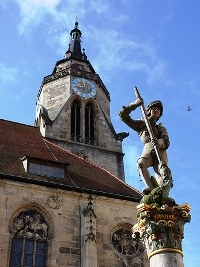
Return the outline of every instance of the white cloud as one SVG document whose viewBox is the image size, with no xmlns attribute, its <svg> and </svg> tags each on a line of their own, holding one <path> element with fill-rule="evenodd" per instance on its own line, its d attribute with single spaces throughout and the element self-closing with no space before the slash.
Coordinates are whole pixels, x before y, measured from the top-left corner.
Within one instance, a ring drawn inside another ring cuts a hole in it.
<svg viewBox="0 0 200 267">
<path fill-rule="evenodd" d="M 120 36 L 120 33 L 115 30 L 111 29 L 104 29 L 104 31 L 101 29 L 91 29 L 91 27 L 85 33 L 86 36 L 92 35 L 93 41 L 95 44 L 95 48 L 98 49 L 98 54 L 93 55 L 94 57 L 92 61 L 95 69 L 98 72 L 100 69 L 106 71 L 113 69 L 117 71 L 125 70 L 134 72 L 135 71 L 140 71 L 146 74 L 148 83 L 150 83 L 160 79 L 165 79 L 166 74 L 166 64 L 163 59 L 159 57 L 156 50 L 151 42 L 147 41 L 144 43 L 136 41 L 133 36 L 129 37 L 124 36 Z M 101 35 L 103 39 L 102 43 Z"/>
<path fill-rule="evenodd" d="M 14 68 L 10 68 L 1 63 L 0 64 L 0 95 L 1 95 L 5 94 L 7 90 L 6 88 L 11 85 L 16 85 L 18 82 L 18 76 L 19 72 L 18 69 Z"/>
<path fill-rule="evenodd" d="M 61 28 L 69 23 L 71 24 L 72 19 L 74 21 L 86 15 L 88 17 L 88 13 L 92 11 L 98 13 L 102 13 L 103 11 L 110 10 L 106 0 L 102 4 L 102 1 L 96 2 L 98 1 L 93 2 L 80 0 L 70 0 L 66 1 L 58 0 L 15 0 L 20 9 L 21 21 L 19 25 L 19 30 L 21 34 L 27 32 L 31 27 L 39 25 L 43 20 L 44 16 L 49 15 L 54 19 L 50 22 L 53 29 L 53 22 L 58 22 Z"/>
<path fill-rule="evenodd" d="M 18 70 L 15 68 L 10 68 L 1 63 L 0 64 L 0 76 L 1 84 L 6 84 L 12 82 L 10 83 L 15 83 L 17 82 Z"/>
<path fill-rule="evenodd" d="M 24 33 L 25 31 L 29 29 L 29 25 L 36 25 L 40 23 L 43 16 L 47 13 L 54 13 L 54 10 L 56 7 L 60 2 L 60 0 L 16 0 L 16 2 L 20 8 L 21 18 L 22 19 L 19 25 L 19 29 L 20 33 Z"/>
<path fill-rule="evenodd" d="M 96 0 L 92 2 L 91 1 L 91 5 L 93 9 L 95 9 L 98 14 L 102 13 L 107 11 L 110 12 L 110 8 L 109 4 L 107 0 Z"/>
<path fill-rule="evenodd" d="M 87 43 L 86 51 L 93 51 L 92 59 L 93 65 L 96 71 L 102 70 L 107 71 L 115 68 L 117 72 L 122 70 L 126 70 L 134 72 L 139 71 L 145 73 L 148 82 L 151 83 L 157 80 L 165 79 L 166 71 L 166 63 L 159 57 L 155 48 L 151 41 L 140 42 L 134 38 L 133 32 L 126 37 L 125 33 L 120 31 L 120 27 L 121 23 L 126 22 L 130 19 L 129 15 L 119 15 L 119 13 L 115 14 L 115 6 L 111 7 L 111 2 L 104 0 L 92 2 L 92 1 L 75 0 L 65 2 L 61 0 L 15 0 L 20 9 L 21 19 L 19 26 L 20 33 L 24 33 L 30 31 L 31 27 L 38 26 L 42 21 L 48 35 L 45 39 L 48 43 L 57 49 L 59 54 L 64 54 L 70 41 L 69 36 L 69 32 L 58 32 L 64 29 L 72 29 L 77 14 L 81 21 L 89 17 L 91 18 L 97 14 L 102 18 L 99 22 L 99 28 L 93 27 L 91 23 L 88 23 L 84 29 L 84 24 L 82 25 L 84 37 Z M 50 15 L 52 19 L 50 26 L 44 19 L 45 15 Z M 98 50 L 98 54 L 94 52 Z M 93 45 L 95 42 L 95 48 Z"/>
<path fill-rule="evenodd" d="M 12 97 L 18 98 L 19 99 L 22 94 L 28 94 L 26 93 L 30 92 L 30 85 L 25 85 L 26 78 L 29 77 L 30 77 L 30 72 L 27 71 L 27 69 L 23 69 L 18 66 L 18 68 L 11 66 L 13 67 L 9 67 L 2 63 L 0 63 L 0 94 L 4 94 L 9 92 L 9 98 L 12 91 Z M 20 86 L 20 89 L 19 87 L 17 91 L 16 89 L 15 91 L 16 87 Z M 21 83 L 21 87 L 20 85 Z"/>
</svg>

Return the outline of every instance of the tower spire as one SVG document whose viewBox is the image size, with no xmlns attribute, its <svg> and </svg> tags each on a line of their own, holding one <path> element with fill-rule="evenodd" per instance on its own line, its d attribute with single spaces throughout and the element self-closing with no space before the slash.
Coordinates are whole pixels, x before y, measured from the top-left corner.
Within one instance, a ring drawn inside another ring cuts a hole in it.
<svg viewBox="0 0 200 267">
<path fill-rule="evenodd" d="M 71 39 L 68 50 L 67 51 L 65 54 L 66 58 L 73 57 L 77 58 L 78 59 L 87 59 L 87 58 L 84 52 L 82 54 L 81 49 L 81 38 L 82 32 L 79 30 L 78 25 L 78 20 L 77 22 L 76 20 L 74 29 L 70 32 Z"/>
</svg>

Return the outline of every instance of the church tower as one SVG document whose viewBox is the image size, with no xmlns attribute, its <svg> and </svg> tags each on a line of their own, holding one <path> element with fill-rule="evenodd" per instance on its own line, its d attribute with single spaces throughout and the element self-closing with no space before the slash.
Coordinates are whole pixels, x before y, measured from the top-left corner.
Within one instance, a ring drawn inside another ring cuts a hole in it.
<svg viewBox="0 0 200 267">
<path fill-rule="evenodd" d="M 71 40 L 68 49 L 65 54 L 65 58 L 60 60 L 56 63 L 52 73 L 44 78 L 37 96 L 36 105 L 36 113 L 35 126 L 38 126 L 43 136 L 59 146 L 107 170 L 124 181 L 124 171 L 122 145 L 122 140 L 129 134 L 125 133 L 116 133 L 111 121 L 110 114 L 110 95 L 104 84 L 99 76 L 95 71 L 87 57 L 84 50 L 81 49 L 81 37 L 82 33 L 78 27 L 78 22 L 75 22 L 75 28 L 70 32 Z"/>
</svg>

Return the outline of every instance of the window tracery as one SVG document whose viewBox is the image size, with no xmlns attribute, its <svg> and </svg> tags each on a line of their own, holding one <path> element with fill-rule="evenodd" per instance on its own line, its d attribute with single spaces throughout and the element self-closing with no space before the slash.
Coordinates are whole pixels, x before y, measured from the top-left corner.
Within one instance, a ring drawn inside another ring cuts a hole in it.
<svg viewBox="0 0 200 267">
<path fill-rule="evenodd" d="M 81 106 L 81 102 L 77 99 L 72 102 L 71 109 L 71 140 L 77 142 L 83 142 L 86 144 L 94 145 L 95 143 L 95 108 L 92 102 L 91 101 L 85 104 L 85 106 Z"/>
<path fill-rule="evenodd" d="M 76 100 L 72 103 L 71 110 L 71 139 L 72 141 L 81 142 L 80 127 L 81 120 L 80 115 L 81 115 L 80 112 L 81 106 L 80 101 Z"/>
<path fill-rule="evenodd" d="M 140 236 L 134 235 L 136 236 L 132 236 L 131 226 L 129 225 L 121 225 L 114 229 L 114 230 L 111 237 L 112 239 L 112 243 L 117 252 L 126 256 L 135 256 L 144 251 L 144 246 L 142 242 L 139 237 Z"/>
<path fill-rule="evenodd" d="M 94 107 L 92 103 L 87 103 L 85 107 L 85 143 L 94 145 Z"/>
<path fill-rule="evenodd" d="M 10 261 L 10 267 L 21 267 L 25 266 L 32 267 L 46 267 L 46 257 L 47 243 L 49 227 L 43 216 L 39 212 L 35 210 L 31 210 L 22 211 L 19 215 L 14 218 L 11 228 L 11 232 L 13 233 Z"/>
</svg>

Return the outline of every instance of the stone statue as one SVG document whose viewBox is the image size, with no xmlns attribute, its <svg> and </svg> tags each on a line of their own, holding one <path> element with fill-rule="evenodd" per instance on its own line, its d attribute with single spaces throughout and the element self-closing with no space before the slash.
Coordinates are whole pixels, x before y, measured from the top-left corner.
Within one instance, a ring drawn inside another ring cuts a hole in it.
<svg viewBox="0 0 200 267">
<path fill-rule="evenodd" d="M 169 197 L 169 192 L 173 184 L 171 172 L 167 165 L 168 161 L 166 151 L 170 144 L 167 129 L 157 122 L 163 113 L 163 104 L 158 100 L 151 102 L 145 109 L 144 102 L 135 86 L 136 101 L 127 106 L 123 106 L 119 114 L 122 121 L 139 134 L 144 146 L 142 153 L 137 162 L 137 167 L 140 175 L 146 186 L 146 187 L 143 191 L 143 196 L 140 203 L 137 207 L 138 211 L 138 223 L 133 226 L 133 235 L 138 234 L 138 238 L 143 242 L 146 248 L 147 254 L 150 261 L 150 266 L 160 266 L 161 261 L 163 267 L 173 266 L 174 267 L 183 267 L 182 240 L 184 236 L 184 224 L 190 221 L 191 217 L 188 212 L 191 210 L 189 204 L 177 205 L 175 200 Z M 138 120 L 135 120 L 130 117 L 130 113 L 138 107 L 140 107 L 142 114 L 142 118 Z M 155 174 L 155 178 L 151 176 L 148 170 L 149 167 L 153 167 Z"/>
<path fill-rule="evenodd" d="M 161 123 L 157 125 L 157 122 L 163 113 L 163 107 L 162 102 L 158 100 L 151 102 L 145 109 L 143 100 L 140 96 L 138 91 L 135 86 L 136 98 L 135 102 L 131 103 L 127 106 L 123 106 L 119 113 L 119 115 L 122 121 L 135 131 L 137 132 L 141 139 L 144 144 L 144 147 L 141 155 L 137 161 L 137 167 L 139 174 L 146 186 L 146 187 L 143 191 L 143 195 L 148 195 L 153 189 L 159 186 L 162 187 L 163 179 L 158 166 L 164 165 L 161 163 L 167 164 L 168 160 L 166 151 L 170 144 L 168 133 L 165 127 Z M 130 117 L 130 113 L 138 108 L 139 106 L 143 112 L 143 116 L 141 119 L 135 120 Z M 148 168 L 153 167 L 156 177 L 156 179 L 150 175 Z M 172 183 L 170 187 L 171 189 Z"/>
</svg>

